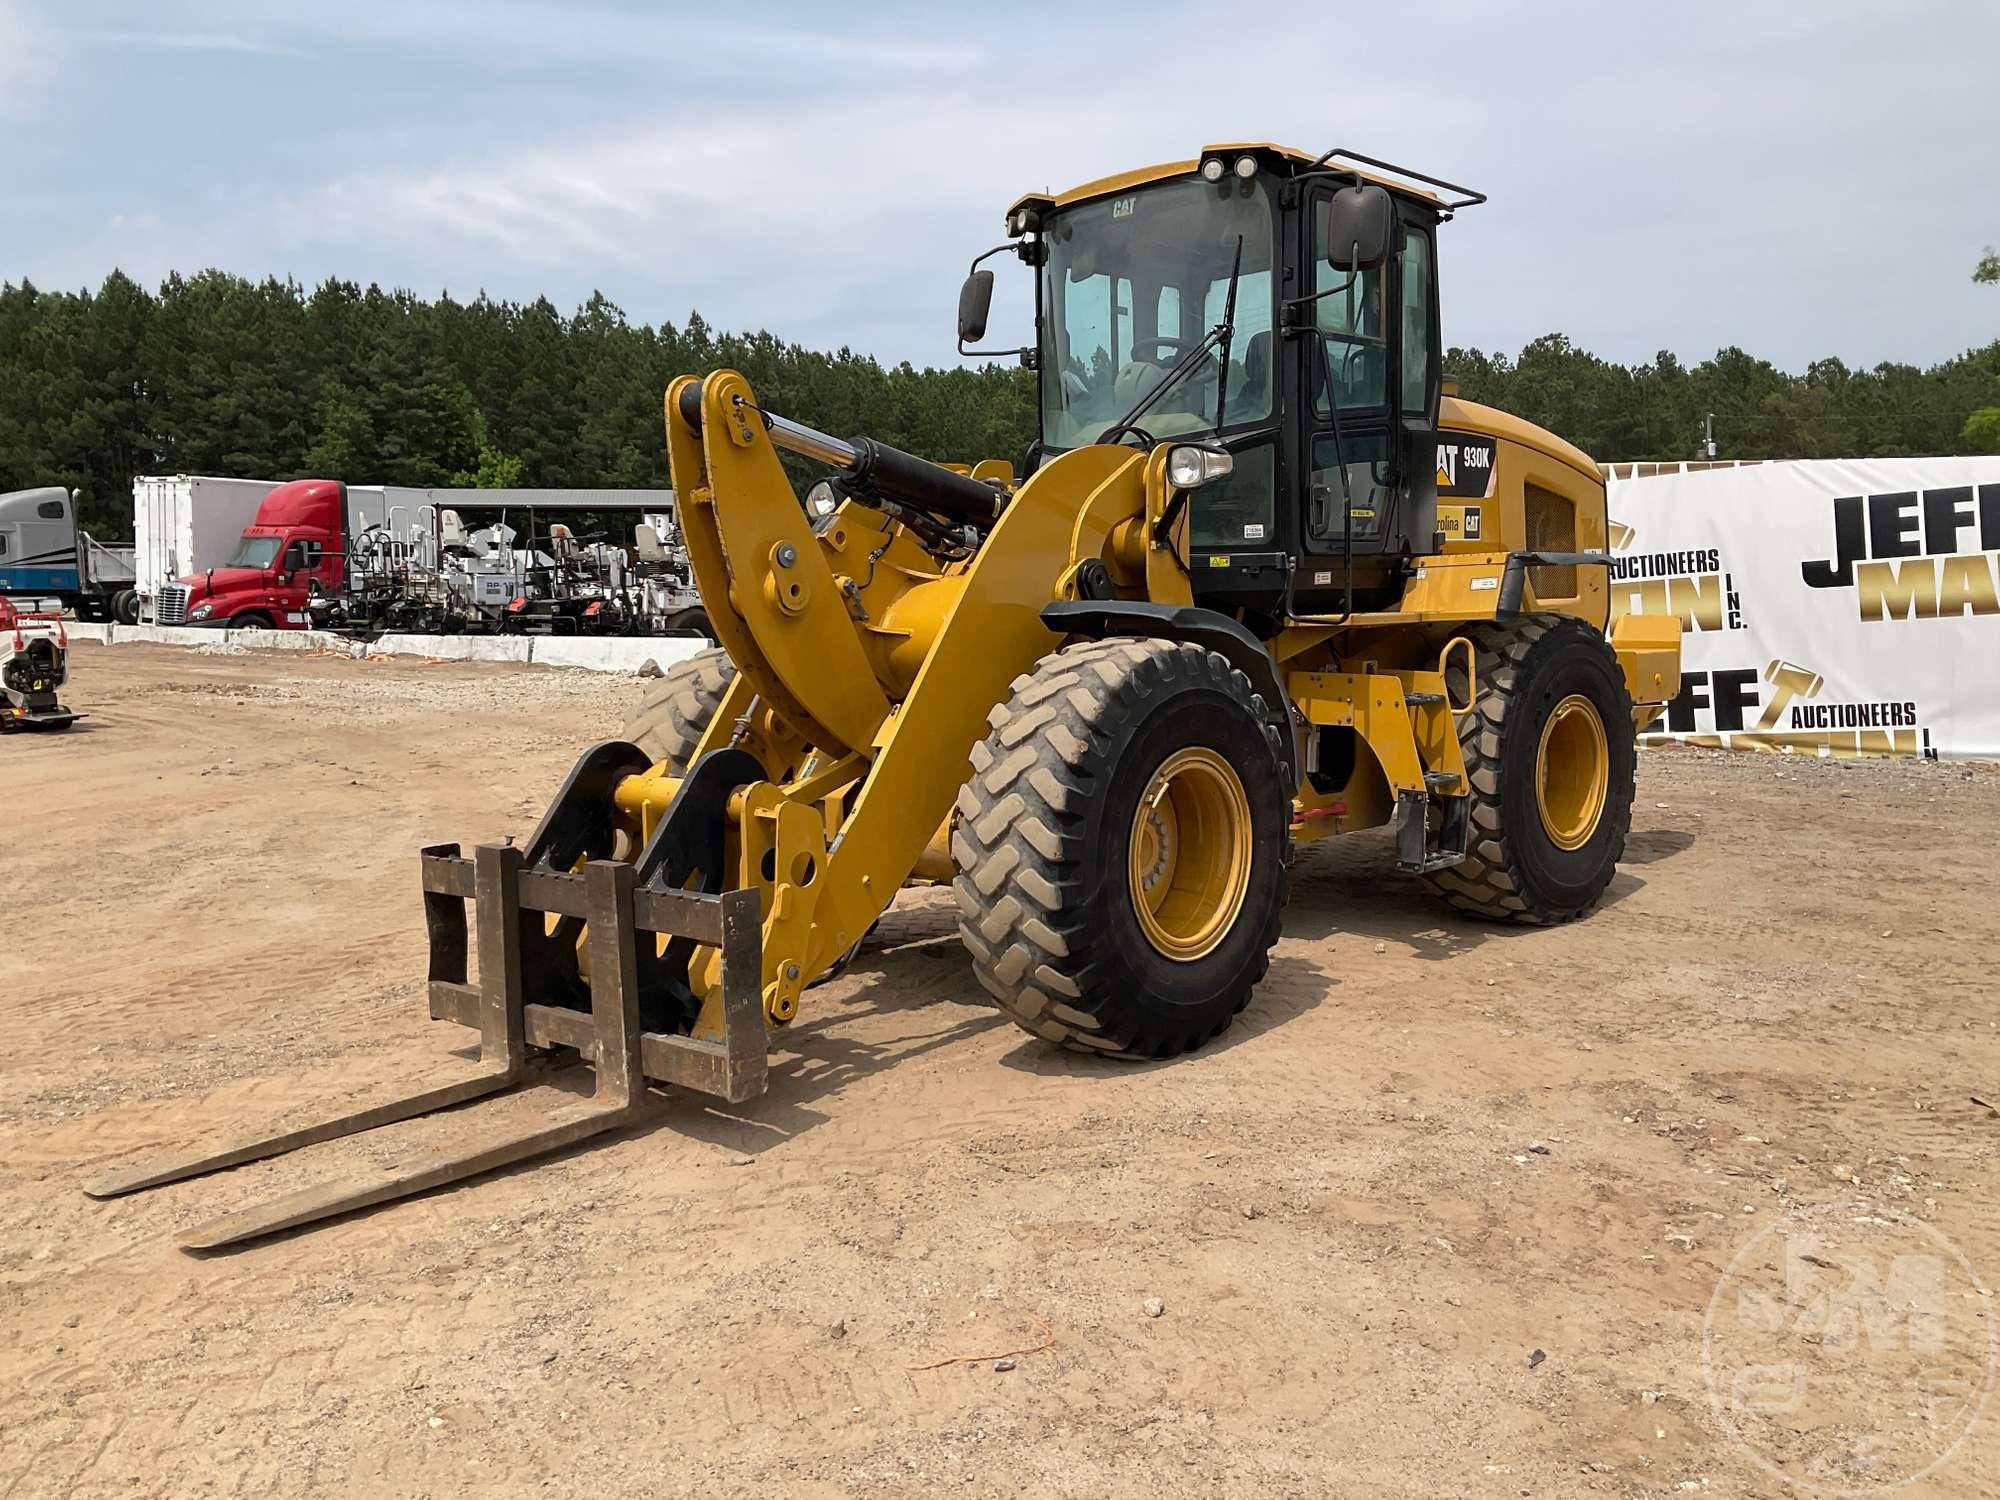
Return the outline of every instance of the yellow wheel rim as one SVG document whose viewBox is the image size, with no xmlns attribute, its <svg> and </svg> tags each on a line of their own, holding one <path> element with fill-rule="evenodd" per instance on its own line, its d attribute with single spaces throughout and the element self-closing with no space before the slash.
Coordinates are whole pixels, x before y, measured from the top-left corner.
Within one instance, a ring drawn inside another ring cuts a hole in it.
<svg viewBox="0 0 2000 1500">
<path fill-rule="evenodd" d="M 1176 751 L 1157 769 L 1139 803 L 1129 842 L 1129 878 L 1133 904 L 1146 937 L 1161 954 L 1176 961 L 1195 961 L 1213 951 L 1231 930 L 1247 895 L 1252 859 L 1252 824 L 1247 796 L 1234 769 L 1217 752 L 1201 746 Z"/>
<path fill-rule="evenodd" d="M 1543 726 L 1536 760 L 1536 794 L 1543 827 L 1551 841 L 1560 848 L 1572 851 L 1587 843 L 1596 830 L 1605 805 L 1609 781 L 1608 737 L 1597 709 L 1588 698 L 1577 693 L 1559 702 Z"/>
</svg>

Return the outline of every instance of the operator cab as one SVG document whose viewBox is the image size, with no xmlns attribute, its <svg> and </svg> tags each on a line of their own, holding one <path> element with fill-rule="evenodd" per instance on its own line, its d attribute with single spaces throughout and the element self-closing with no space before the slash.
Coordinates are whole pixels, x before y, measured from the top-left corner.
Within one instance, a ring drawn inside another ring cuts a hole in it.
<svg viewBox="0 0 2000 1500">
<path fill-rule="evenodd" d="M 1036 341 L 1021 357 L 1039 372 L 1039 459 L 1092 443 L 1192 442 L 1230 455 L 1188 495 L 1190 567 L 1196 599 L 1273 632 L 1282 619 L 1380 607 L 1397 597 L 1416 559 L 1438 551 L 1435 466 L 1440 390 L 1435 228 L 1456 210 L 1484 200 L 1480 194 L 1340 149 L 1317 157 L 1267 144 L 1210 146 L 1199 158 L 1101 180 L 1057 197 L 1024 197 L 1008 213 L 1009 248 L 1036 271 Z M 961 299 L 960 344 L 982 337 L 993 276 L 976 263 Z M 1462 197 L 1448 200 L 1398 178 L 1425 182 Z"/>
</svg>

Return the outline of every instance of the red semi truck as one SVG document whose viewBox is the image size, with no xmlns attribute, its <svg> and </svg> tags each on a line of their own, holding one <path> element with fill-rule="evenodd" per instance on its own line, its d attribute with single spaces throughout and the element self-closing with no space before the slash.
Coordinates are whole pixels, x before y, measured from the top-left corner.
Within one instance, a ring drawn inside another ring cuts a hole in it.
<svg viewBox="0 0 2000 1500">
<path fill-rule="evenodd" d="M 154 609 L 157 624 L 302 629 L 308 626 L 307 601 L 313 582 L 329 593 L 340 589 L 348 550 L 346 485 L 331 480 L 307 479 L 280 484 L 265 497 L 230 558 L 220 566 L 182 577 L 162 588 Z"/>
</svg>

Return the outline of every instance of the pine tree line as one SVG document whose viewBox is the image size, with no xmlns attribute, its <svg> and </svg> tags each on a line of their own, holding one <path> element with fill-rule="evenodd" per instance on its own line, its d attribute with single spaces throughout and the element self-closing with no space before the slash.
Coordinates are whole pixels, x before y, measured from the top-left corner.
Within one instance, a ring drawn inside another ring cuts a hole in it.
<svg viewBox="0 0 2000 1500">
<path fill-rule="evenodd" d="M 742 369 L 772 408 L 839 435 L 864 433 L 939 460 L 1022 455 L 1035 432 L 1032 376 L 1015 368 L 891 368 L 847 348 L 825 354 L 760 334 L 718 334 L 696 313 L 683 326 L 634 324 L 600 293 L 567 317 L 547 301 L 433 300 L 332 279 L 317 287 L 209 272 L 168 278 L 155 294 L 115 271 L 96 292 L 65 293 L 0 282 L 0 489 L 57 483 L 81 490 L 84 523 L 103 538 L 130 536 L 130 479 L 152 471 L 287 478 L 309 474 L 407 485 L 662 486 L 668 483 L 660 400 L 672 376 L 726 366 Z M 1732 348 L 1690 369 L 1668 354 L 1634 367 L 1600 360 L 1555 334 L 1531 343 L 1518 358 L 1453 348 L 1445 361 L 1465 394 L 1552 428 L 1599 458 L 1689 458 L 1708 411 L 1725 458 L 1968 452 L 1985 434 L 1967 416 L 2000 400 L 2000 342 L 1926 369 L 1887 364 L 1859 372 L 1827 359 L 1794 376 Z"/>
</svg>

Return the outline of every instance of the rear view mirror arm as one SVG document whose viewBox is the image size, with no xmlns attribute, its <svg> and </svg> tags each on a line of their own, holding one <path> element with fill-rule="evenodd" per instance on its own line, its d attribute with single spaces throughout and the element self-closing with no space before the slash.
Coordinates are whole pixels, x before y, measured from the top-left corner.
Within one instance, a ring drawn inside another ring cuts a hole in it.
<svg viewBox="0 0 2000 1500">
<path fill-rule="evenodd" d="M 1005 251 L 1021 252 L 1021 244 L 1009 240 L 975 257 L 969 268 L 966 286 L 961 292 L 960 325 L 956 342 L 959 356 L 992 358 L 1013 355 L 1019 358 L 1024 367 L 1034 368 L 1037 350 L 1031 345 L 1012 349 L 996 348 L 986 349 L 967 347 L 966 300 L 982 262 Z M 972 332 L 974 342 L 984 335 L 984 312 L 982 308 L 976 331 Z M 986 301 L 990 307 L 991 273 L 987 272 Z"/>
</svg>

